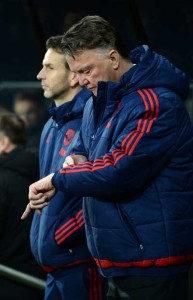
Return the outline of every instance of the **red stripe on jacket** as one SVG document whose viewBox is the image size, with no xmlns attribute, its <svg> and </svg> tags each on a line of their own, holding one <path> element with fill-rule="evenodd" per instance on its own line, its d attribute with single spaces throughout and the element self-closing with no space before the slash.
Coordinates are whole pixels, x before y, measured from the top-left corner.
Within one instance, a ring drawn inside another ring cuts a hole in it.
<svg viewBox="0 0 193 300">
<path fill-rule="evenodd" d="M 69 220 L 58 229 L 57 230 L 55 233 L 55 238 L 56 242 L 58 245 L 60 244 L 66 239 L 73 233 L 79 229 L 84 225 L 83 212 L 83 210 L 81 210 L 76 214 L 77 215 Z"/>
<path fill-rule="evenodd" d="M 166 267 L 168 266 L 182 264 L 193 260 L 193 254 L 189 254 L 191 255 L 181 256 L 177 256 L 171 257 L 161 258 L 146 260 L 139 261 L 125 262 L 116 262 L 107 260 L 103 260 L 95 259 L 96 262 L 98 266 L 104 268 L 119 267 L 123 268 L 134 267 L 138 267 L 143 268 L 156 266 L 159 267 Z"/>
<path fill-rule="evenodd" d="M 120 159 L 126 155 L 131 155 L 137 146 L 144 134 L 150 132 L 151 129 L 154 122 L 158 116 L 159 108 L 159 103 L 156 93 L 151 89 L 145 89 L 136 91 L 140 95 L 145 107 L 145 112 L 142 118 L 139 119 L 136 128 L 125 137 L 121 144 L 120 149 L 113 150 L 111 155 L 106 155 L 101 159 L 97 158 L 94 162 L 86 162 L 79 165 L 74 165 L 66 169 L 61 169 L 60 171 L 61 175 L 63 172 L 64 174 L 82 172 L 93 172 L 97 170 L 105 168 L 111 165 L 115 166 Z"/>
<path fill-rule="evenodd" d="M 42 268 L 47 272 L 54 272 L 52 271 L 63 269 L 69 267 L 80 265 L 81 264 L 92 263 L 96 264 L 95 263 L 93 258 L 90 258 L 82 260 L 71 262 L 73 263 L 68 263 L 62 266 L 55 266 L 57 267 L 47 266 L 41 265 Z"/>
</svg>

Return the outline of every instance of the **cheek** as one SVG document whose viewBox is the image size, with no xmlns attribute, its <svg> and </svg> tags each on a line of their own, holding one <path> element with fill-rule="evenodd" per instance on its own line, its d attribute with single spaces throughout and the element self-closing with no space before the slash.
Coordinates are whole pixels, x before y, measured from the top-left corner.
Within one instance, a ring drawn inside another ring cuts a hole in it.
<svg viewBox="0 0 193 300">
<path fill-rule="evenodd" d="M 47 92 L 52 92 L 58 89 L 58 83 L 56 79 L 54 78 L 50 78 L 52 79 L 49 79 Z"/>
<path fill-rule="evenodd" d="M 104 76 L 104 71 L 102 67 L 101 69 L 97 69 L 92 75 L 91 78 L 92 76 L 92 81 L 96 83 L 99 81 L 102 81 Z"/>
<path fill-rule="evenodd" d="M 114 73 L 112 68 L 110 64 L 110 67 L 109 65 L 105 65 L 107 66 L 104 66 L 103 71 L 103 80 L 106 81 L 113 81 L 112 78 Z"/>
<path fill-rule="evenodd" d="M 109 65 L 104 63 L 105 64 L 101 64 L 100 68 L 97 69 L 96 76 L 95 76 L 97 79 L 97 81 L 109 81 L 111 78 L 112 69 L 110 65 L 109 67 Z"/>
</svg>

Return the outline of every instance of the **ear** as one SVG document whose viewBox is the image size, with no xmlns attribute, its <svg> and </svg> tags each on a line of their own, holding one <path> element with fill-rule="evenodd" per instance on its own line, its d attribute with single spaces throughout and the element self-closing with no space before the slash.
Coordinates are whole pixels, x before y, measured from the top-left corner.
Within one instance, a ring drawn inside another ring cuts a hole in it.
<svg viewBox="0 0 193 300">
<path fill-rule="evenodd" d="M 76 73 L 72 72 L 71 71 L 70 82 L 70 86 L 73 87 L 77 86 L 79 83 L 78 77 Z"/>
<path fill-rule="evenodd" d="M 110 62 L 111 63 L 114 70 L 118 69 L 119 68 L 120 60 L 120 54 L 116 51 L 118 50 L 113 49 L 109 51 L 108 55 Z"/>
</svg>

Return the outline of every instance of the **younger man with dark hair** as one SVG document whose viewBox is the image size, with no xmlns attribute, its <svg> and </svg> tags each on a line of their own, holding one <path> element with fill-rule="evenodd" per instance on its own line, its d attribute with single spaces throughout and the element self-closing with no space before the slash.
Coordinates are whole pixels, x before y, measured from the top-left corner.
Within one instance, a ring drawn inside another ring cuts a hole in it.
<svg viewBox="0 0 193 300">
<path fill-rule="evenodd" d="M 94 299 L 96 300 L 107 299 L 101 295 L 106 293 L 105 284 L 105 280 L 99 273 L 96 265 L 87 247 L 81 197 L 73 196 L 59 191 L 55 196 L 55 201 L 49 203 L 42 211 L 41 215 L 35 212 L 31 230 L 31 245 L 33 253 L 36 259 L 48 273 L 45 296 L 45 300 L 89 300 Z M 41 178 L 60 168 L 66 156 L 70 154 L 77 137 L 81 125 L 83 110 L 86 102 L 91 96 L 91 92 L 85 88 L 81 88 L 74 73 L 70 71 L 64 55 L 61 50 L 61 40 L 62 36 L 55 36 L 48 39 L 46 43 L 47 50 L 44 57 L 42 67 L 37 77 L 41 82 L 45 98 L 53 98 L 53 103 L 49 110 L 50 118 L 45 125 L 42 132 L 40 146 L 40 176 Z"/>
</svg>

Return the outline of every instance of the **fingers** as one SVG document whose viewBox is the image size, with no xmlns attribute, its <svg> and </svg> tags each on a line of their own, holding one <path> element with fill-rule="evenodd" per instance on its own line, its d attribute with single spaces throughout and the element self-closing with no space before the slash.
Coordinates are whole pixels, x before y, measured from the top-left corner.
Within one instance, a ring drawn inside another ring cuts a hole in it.
<svg viewBox="0 0 193 300">
<path fill-rule="evenodd" d="M 35 207 L 40 205 L 46 202 L 48 201 L 46 200 L 48 200 L 46 196 L 45 196 L 41 197 L 41 198 L 37 200 L 38 199 L 31 199 L 30 202 L 30 206 L 31 208 L 35 208 Z"/>
<path fill-rule="evenodd" d="M 48 202 L 41 202 L 37 203 L 36 201 L 30 201 L 30 208 L 34 210 L 34 209 L 39 210 L 39 214 L 41 214 L 41 210 L 46 206 L 48 205 Z"/>
<path fill-rule="evenodd" d="M 50 200 L 55 194 L 56 192 L 55 188 L 54 188 L 50 190 L 45 193 L 44 192 L 44 196 L 46 197 L 46 200 Z"/>
<path fill-rule="evenodd" d="M 33 209 L 37 209 L 37 212 L 40 216 L 42 212 L 41 213 L 42 208 L 48 205 L 48 203 L 46 202 L 43 203 L 38 205 L 36 204 L 35 206 L 34 204 L 30 202 L 27 206 L 24 212 L 21 217 L 22 220 L 26 219 L 30 214 L 32 210 Z"/>
<path fill-rule="evenodd" d="M 46 177 L 30 185 L 29 189 L 29 193 L 28 195 L 30 203 L 27 206 L 24 212 L 21 217 L 22 220 L 28 217 L 32 209 L 36 209 L 39 215 L 41 212 L 42 208 L 48 205 L 48 200 L 50 200 L 54 195 L 56 191 L 52 184 L 51 180 L 54 174 L 54 172 Z"/>
<path fill-rule="evenodd" d="M 33 200 L 31 201 L 36 200 L 38 200 L 42 198 L 43 197 L 43 193 L 40 193 L 36 194 L 32 191 L 34 190 L 29 189 L 29 192 L 28 197 L 30 201 Z"/>
<path fill-rule="evenodd" d="M 74 164 L 77 165 L 81 163 L 83 163 L 87 161 L 87 158 L 85 156 L 81 155 L 70 154 L 72 155 L 68 156 L 67 156 L 63 164 L 63 168 L 64 168 L 74 165 Z"/>
<path fill-rule="evenodd" d="M 30 203 L 31 210 L 32 209 L 36 209 L 40 210 L 44 207 L 48 205 L 49 200 L 53 197 L 55 193 L 55 189 L 53 188 L 52 190 L 48 191 L 43 194 L 40 195 L 44 195 L 37 199 L 38 198 L 34 196 L 32 192 L 31 197 L 30 199 L 29 197 Z"/>
<path fill-rule="evenodd" d="M 71 157 L 74 161 L 74 164 L 79 165 L 77 164 L 83 163 L 87 161 L 87 158 L 86 157 L 82 155 L 78 155 L 72 154 Z"/>
<path fill-rule="evenodd" d="M 37 201 L 45 199 L 49 199 L 53 196 L 55 192 L 55 188 L 53 186 L 51 181 L 54 174 L 55 173 L 53 173 L 45 177 L 29 186 L 29 192 L 28 196 L 30 201 L 34 201 L 37 200 Z M 40 203 L 38 202 L 37 202 L 38 204 Z"/>
<path fill-rule="evenodd" d="M 52 184 L 52 178 L 54 174 L 54 173 L 51 174 L 43 178 L 38 181 L 37 181 L 29 186 L 29 198 L 33 200 L 34 199 L 40 199 L 44 193 L 45 194 L 48 191 L 54 189 L 54 188 Z"/>
<path fill-rule="evenodd" d="M 70 166 L 74 164 L 75 164 L 73 157 L 70 155 L 71 156 L 67 156 L 63 164 L 63 168 Z"/>
<path fill-rule="evenodd" d="M 30 205 L 29 203 L 26 207 L 26 208 L 24 212 L 21 217 L 22 221 L 23 220 L 28 217 L 31 211 Z"/>
<path fill-rule="evenodd" d="M 43 214 L 42 213 L 42 210 L 41 209 L 37 209 L 38 216 L 39 215 Z"/>
<path fill-rule="evenodd" d="M 29 200 L 37 200 L 42 198 L 43 197 L 43 193 L 38 191 L 36 187 L 36 183 L 34 183 L 29 186 L 29 191 L 28 196 Z"/>
</svg>

